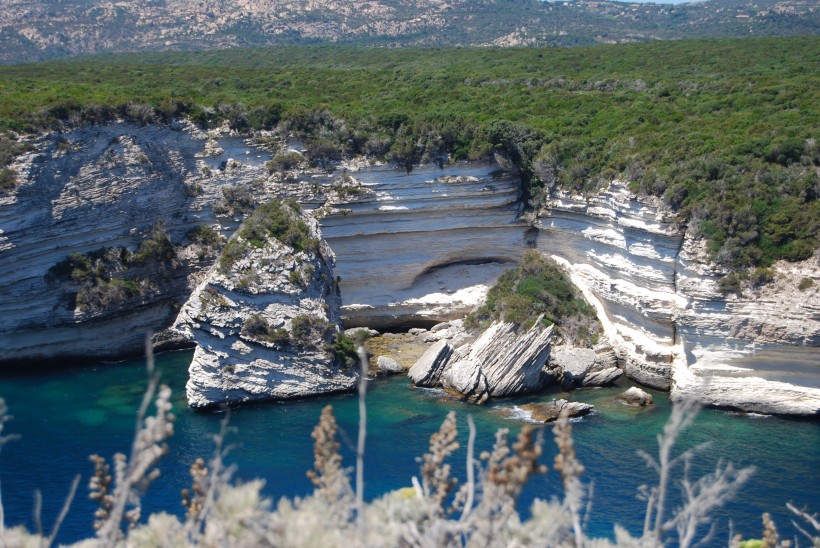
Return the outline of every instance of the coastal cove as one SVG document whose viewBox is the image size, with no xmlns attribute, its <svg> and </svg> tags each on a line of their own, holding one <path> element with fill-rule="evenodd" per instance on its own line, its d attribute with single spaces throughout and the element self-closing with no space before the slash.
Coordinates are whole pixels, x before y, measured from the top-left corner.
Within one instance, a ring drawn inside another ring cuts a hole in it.
<svg viewBox="0 0 820 548">
<path fill-rule="evenodd" d="M 552 393 L 495 402 L 483 407 L 456 402 L 438 391 L 411 388 L 405 376 L 372 381 L 368 387 L 368 437 L 365 468 L 366 498 L 373 499 L 388 491 L 409 486 L 411 476 L 418 475 L 419 464 L 415 459 L 426 451 L 429 439 L 450 409 L 457 412 L 461 448 L 452 459 L 455 476 L 464 478 L 467 414 L 473 414 L 478 429 L 477 452 L 490 449 L 497 428 L 509 428 L 514 435 L 525 422 L 514 406 L 527 402 L 561 397 L 595 404 L 595 413 L 573 423 L 577 455 L 586 468 L 583 481 L 595 483 L 589 532 L 594 536 L 612 536 L 612 524 L 619 523 L 634 533 L 640 531 L 645 502 L 637 499 L 637 487 L 654 479 L 636 451 L 656 452 L 655 435 L 660 432 L 670 410 L 667 394 L 652 390 L 657 405 L 652 409 L 628 408 L 613 400 L 628 384 L 624 381 L 617 387 L 578 390 L 570 394 Z M 91 536 L 94 502 L 88 499 L 86 485 L 93 469 L 87 455 L 96 453 L 109 458 L 113 453 L 128 450 L 134 427 L 134 416 L 146 381 L 142 359 L 112 364 L 59 363 L 59 368 L 26 373 L 6 371 L 0 377 L 0 397 L 4 397 L 13 417 L 3 432 L 22 435 L 20 439 L 6 445 L 0 459 L 0 476 L 7 525 L 24 524 L 33 531 L 32 511 L 35 488 L 43 492 L 43 523 L 47 529 L 55 519 L 74 474 L 82 474 L 81 486 L 57 541 L 68 542 Z M 719 458 L 758 470 L 734 501 L 716 514 L 719 532 L 712 544 L 726 545 L 730 524 L 747 539 L 761 536 L 760 514 L 770 512 L 785 538 L 794 535 L 785 506 L 787 501 L 813 511 L 820 507 L 820 465 L 816 450 L 820 445 L 820 423 L 705 409 L 683 438 L 680 449 L 712 441 L 694 460 L 692 474 L 696 477 L 711 471 Z M 344 433 L 341 440 L 345 466 L 352 466 L 358 416 L 356 396 L 346 394 L 245 406 L 232 410 L 229 463 L 237 465 L 236 479 L 249 480 L 258 477 L 266 480 L 265 494 L 274 500 L 308 494 L 312 487 L 305 474 L 313 459 L 310 433 L 323 406 L 331 403 Z M 160 510 L 181 515 L 180 490 L 191 485 L 187 469 L 197 457 L 208 458 L 214 448 L 209 436 L 217 432 L 224 413 L 197 413 L 186 406 L 184 388 L 191 352 L 160 353 L 156 363 L 172 389 L 176 425 L 169 452 L 160 462 L 161 476 L 145 494 L 143 516 Z M 534 477 L 524 492 L 522 511 L 534 497 L 547 498 L 560 492 L 558 475 L 552 470 L 544 477 Z M 555 449 L 550 430 L 546 430 L 543 463 L 551 468 Z"/>
</svg>

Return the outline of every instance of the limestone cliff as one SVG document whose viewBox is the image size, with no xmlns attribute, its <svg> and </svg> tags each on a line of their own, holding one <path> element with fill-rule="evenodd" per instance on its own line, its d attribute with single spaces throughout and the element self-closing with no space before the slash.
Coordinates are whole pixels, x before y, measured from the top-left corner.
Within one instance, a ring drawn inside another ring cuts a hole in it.
<svg viewBox="0 0 820 548">
<path fill-rule="evenodd" d="M 189 405 L 196 407 L 269 399 L 285 399 L 353 389 L 357 376 L 335 359 L 332 343 L 339 330 L 340 297 L 333 273 L 335 258 L 329 247 L 322 241 L 316 222 L 299 214 L 297 205 L 269 202 L 256 210 L 244 223 L 223 251 L 218 262 L 184 305 L 173 328 L 196 345 L 186 388 Z"/>
<path fill-rule="evenodd" d="M 612 342 L 627 376 L 654 388 L 671 390 L 675 397 L 689 394 L 705 404 L 766 413 L 814 415 L 820 411 L 820 358 L 816 349 L 820 341 L 820 301 L 815 285 L 798 291 L 800 280 L 819 278 L 816 258 L 800 264 L 777 263 L 773 282 L 759 289 L 746 291 L 742 297 L 721 295 L 716 285 L 721 273 L 712 266 L 704 250 L 704 241 L 693 238 L 657 200 L 641 199 L 630 193 L 623 182 L 614 181 L 607 190 L 589 198 L 557 191 L 538 221 L 538 249 L 562 263 L 585 296 L 596 308 L 608 339 Z"/>
<path fill-rule="evenodd" d="M 0 199 L 0 362 L 73 356 L 88 358 L 114 358 L 142 352 L 146 332 L 156 332 L 170 325 L 201 274 L 211 266 L 220 245 L 220 233 L 229 237 L 235 224 L 232 218 L 216 219 L 211 206 L 223 199 L 223 190 L 256 180 L 264 167 L 233 163 L 231 168 L 219 170 L 220 157 L 203 157 L 206 134 L 185 123 L 162 126 L 143 126 L 127 123 L 116 123 L 103 126 L 89 126 L 40 135 L 33 139 L 34 150 L 16 161 L 20 184 L 13 193 Z M 158 239 L 151 235 L 159 224 L 165 235 Z M 161 246 L 146 247 L 152 240 Z"/>
</svg>

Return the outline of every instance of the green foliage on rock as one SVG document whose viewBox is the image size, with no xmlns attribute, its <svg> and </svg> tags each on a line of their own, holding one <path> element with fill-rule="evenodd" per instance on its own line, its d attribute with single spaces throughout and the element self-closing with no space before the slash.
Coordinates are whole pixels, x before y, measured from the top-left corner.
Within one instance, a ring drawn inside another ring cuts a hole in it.
<svg viewBox="0 0 820 548">
<path fill-rule="evenodd" d="M 291 336 L 293 343 L 300 347 L 306 348 L 311 347 L 317 347 L 321 343 L 330 340 L 331 334 L 335 328 L 333 324 L 318 316 L 307 314 L 301 314 L 291 318 Z"/>
<path fill-rule="evenodd" d="M 593 308 L 580 297 L 557 263 L 544 257 L 534 250 L 527 250 L 518 267 L 504 272 L 488 293 L 485 304 L 466 317 L 464 326 L 469 329 L 482 328 L 496 320 L 517 323 L 529 329 L 541 315 L 545 324 L 555 324 L 565 337 L 580 343 L 593 343 L 600 331 Z"/>
<path fill-rule="evenodd" d="M 245 221 L 234 236 L 223 249 L 219 260 L 220 268 L 223 272 L 230 268 L 238 260 L 249 252 L 251 248 L 263 248 L 270 239 L 275 239 L 292 248 L 297 253 L 301 252 L 318 253 L 320 249 L 320 244 L 319 240 L 311 236 L 309 227 L 302 217 L 299 204 L 292 200 L 280 201 L 274 200 L 259 206 Z"/>
<path fill-rule="evenodd" d="M 243 323 L 241 331 L 241 335 L 254 339 L 263 341 L 279 345 L 287 345 L 290 341 L 290 336 L 287 330 L 280 327 L 275 328 L 270 325 L 266 319 L 259 314 L 253 314 L 246 318 Z"/>
<path fill-rule="evenodd" d="M 186 238 L 195 243 L 208 246 L 219 246 L 223 241 L 223 237 L 213 227 L 206 225 L 198 225 L 186 231 Z"/>
<path fill-rule="evenodd" d="M 350 367 L 354 365 L 358 359 L 357 348 L 354 338 L 342 333 L 338 333 L 334 339 L 332 347 L 335 358 L 338 363 L 346 367 Z"/>
<path fill-rule="evenodd" d="M 175 265 L 176 253 L 162 222 L 158 221 L 139 245 L 135 253 L 123 247 L 108 247 L 85 253 L 73 253 L 50 268 L 44 277 L 51 283 L 68 283 L 77 289 L 70 292 L 71 304 L 75 308 L 99 312 L 116 307 L 132 299 L 148 297 L 158 292 L 158 283 L 167 282 Z"/>
</svg>

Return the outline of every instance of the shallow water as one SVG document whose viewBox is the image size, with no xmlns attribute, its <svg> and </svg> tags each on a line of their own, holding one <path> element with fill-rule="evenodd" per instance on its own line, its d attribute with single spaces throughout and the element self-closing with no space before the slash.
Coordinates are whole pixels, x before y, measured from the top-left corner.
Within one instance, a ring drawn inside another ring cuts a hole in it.
<svg viewBox="0 0 820 548">
<path fill-rule="evenodd" d="M 0 455 L 0 478 L 7 525 L 24 524 L 33 529 L 32 512 L 35 488 L 42 490 L 44 527 L 50 527 L 75 474 L 82 474 L 81 487 L 59 537 L 66 542 L 92 535 L 93 504 L 87 497 L 87 482 L 93 469 L 87 455 L 97 452 L 109 459 L 114 452 L 129 450 L 136 410 L 145 382 L 141 361 L 102 365 L 58 364 L 63 369 L 0 376 L 0 391 L 15 418 L 7 424 L 3 433 L 18 433 L 23 437 L 6 445 Z M 784 505 L 788 500 L 816 511 L 819 507 L 820 424 L 769 417 L 752 417 L 706 409 L 683 437 L 681 447 L 711 442 L 698 456 L 693 470 L 699 474 L 710 471 L 721 457 L 740 466 L 755 465 L 759 471 L 731 505 L 719 512 L 720 532 L 715 544 L 726 545 L 729 517 L 735 530 L 747 536 L 760 536 L 760 514 L 769 510 L 782 530 L 793 534 Z M 610 536 L 616 521 L 635 533 L 642 527 L 644 503 L 636 498 L 638 486 L 654 479 L 635 451 L 655 452 L 655 435 L 660 432 L 670 409 L 667 397 L 653 392 L 658 405 L 651 409 L 634 409 L 615 403 L 613 398 L 624 387 L 580 390 L 570 397 L 596 405 L 596 413 L 573 424 L 578 457 L 586 467 L 584 481 L 595 485 L 589 530 L 595 535 Z M 455 402 L 436 391 L 411 388 L 403 377 L 369 383 L 366 470 L 366 496 L 371 499 L 389 490 L 407 486 L 420 467 L 414 458 L 424 453 L 430 437 L 450 409 L 458 412 L 461 443 L 466 446 L 466 414 L 473 413 L 478 429 L 477 452 L 491 447 L 494 430 L 504 427 L 517 431 L 524 422 L 508 416 L 512 406 L 538 398 L 549 400 L 561 394 L 547 394 L 481 407 Z M 304 473 L 312 464 L 311 431 L 323 406 L 331 402 L 347 438 L 342 440 L 345 463 L 350 467 L 357 424 L 357 401 L 351 394 L 287 402 L 251 405 L 234 410 L 230 421 L 235 430 L 228 441 L 237 444 L 227 459 L 238 466 L 237 478 L 265 478 L 265 493 L 274 498 L 307 494 L 312 486 Z M 144 496 L 144 514 L 161 510 L 182 514 L 179 491 L 189 485 L 188 468 L 197 456 L 209 457 L 212 447 L 210 436 L 217 431 L 223 413 L 195 413 L 184 404 L 184 385 L 190 352 L 160 354 L 157 363 L 174 392 L 175 434 L 170 441 L 170 453 L 160 462 L 161 475 Z M 519 508 L 524 512 L 533 497 L 549 497 L 560 493 L 555 472 L 530 481 Z M 548 430 L 543 462 L 551 468 L 555 450 Z M 455 474 L 464 479 L 464 449 L 453 460 Z M 680 500 L 673 495 L 670 507 Z"/>
</svg>

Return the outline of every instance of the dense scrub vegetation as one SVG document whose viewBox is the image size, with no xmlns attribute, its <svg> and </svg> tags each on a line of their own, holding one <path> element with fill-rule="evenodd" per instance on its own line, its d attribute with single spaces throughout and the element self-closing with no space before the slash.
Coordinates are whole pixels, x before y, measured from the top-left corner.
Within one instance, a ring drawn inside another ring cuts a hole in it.
<svg viewBox="0 0 820 548">
<path fill-rule="evenodd" d="M 99 123 L 119 118 L 145 123 L 165 122 L 184 114 L 206 127 L 226 123 L 236 130 L 271 129 L 303 139 L 308 157 L 315 165 L 330 166 L 344 156 L 364 154 L 389 160 L 410 169 L 415 163 L 494 158 L 519 173 L 531 207 L 539 208 L 548 190 L 558 186 L 589 194 L 617 177 L 629 180 L 637 192 L 661 197 L 708 242 L 712 258 L 727 270 L 742 274 L 753 265 L 765 267 L 779 259 L 807 259 L 818 247 L 820 149 L 817 142 L 820 119 L 820 37 L 776 39 L 671 42 L 573 49 L 533 49 L 383 50 L 321 47 L 236 50 L 202 53 L 173 53 L 99 57 L 73 61 L 0 68 L 0 129 L 28 131 L 70 123 Z M 270 165 L 271 170 L 287 170 L 296 159 L 282 156 Z"/>
<path fill-rule="evenodd" d="M 501 320 L 520 324 L 529 329 L 540 316 L 545 325 L 556 325 L 560 334 L 570 342 L 578 344 L 590 344 L 597 340 L 600 330 L 593 308 L 580 297 L 556 262 L 529 249 L 524 255 L 518 267 L 504 272 L 488 293 L 485 303 L 465 318 L 465 326 L 469 328 L 486 327 L 492 320 Z"/>
</svg>

